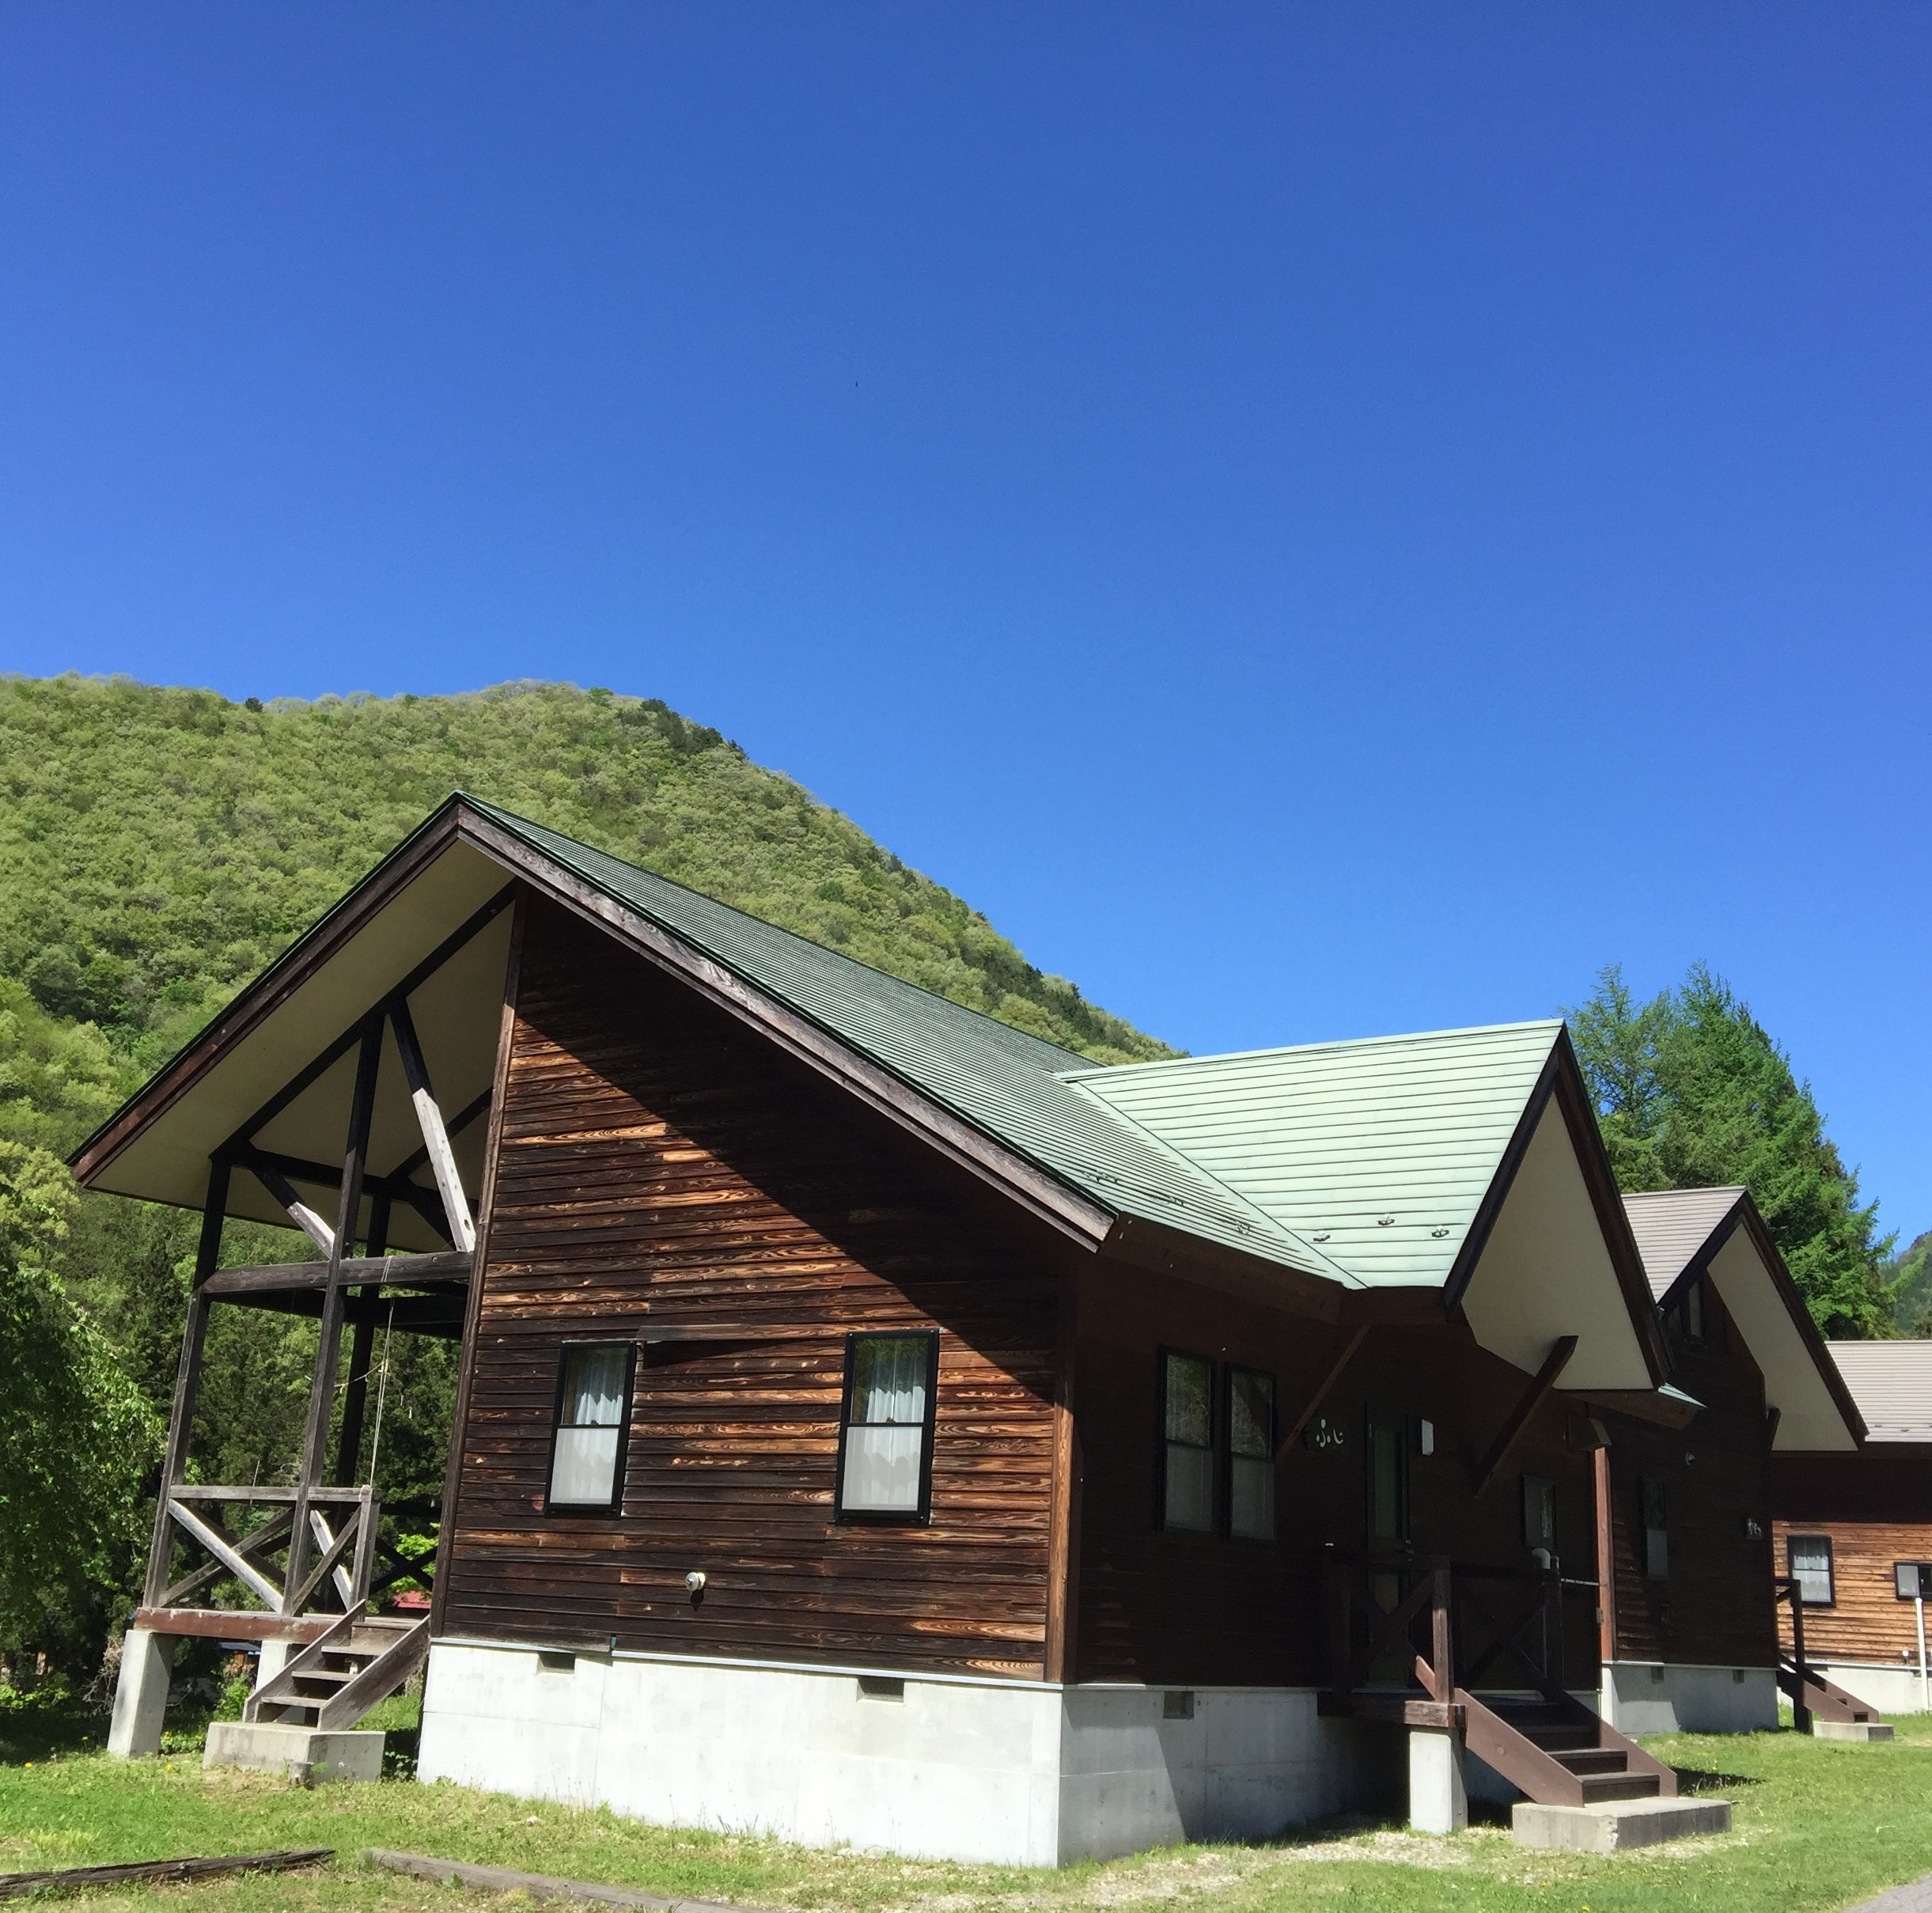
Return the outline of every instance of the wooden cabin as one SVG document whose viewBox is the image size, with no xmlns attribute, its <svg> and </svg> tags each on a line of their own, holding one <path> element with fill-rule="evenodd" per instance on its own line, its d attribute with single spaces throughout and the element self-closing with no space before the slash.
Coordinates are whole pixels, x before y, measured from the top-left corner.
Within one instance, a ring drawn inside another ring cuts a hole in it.
<svg viewBox="0 0 1932 1913">
<path fill-rule="evenodd" d="M 146 1598 L 123 1651 L 114 1745 L 135 1752 L 157 1742 L 170 1643 L 196 1633 L 268 1642 L 261 1686 L 211 1756 L 277 1763 L 295 1742 L 354 1770 L 358 1714 L 427 1657 L 420 1773 L 651 1818 L 964 1859 L 1046 1863 L 1207 1835 L 1253 1835 L 1408 1790 L 1417 1824 L 1458 1824 L 1471 1779 L 1559 1803 L 1674 1793 L 1674 1776 L 1601 1720 L 1597 1486 L 1607 1439 L 1614 1474 L 1682 1409 L 1664 1328 L 1563 1028 L 1550 1021 L 1105 1069 L 478 801 L 445 804 L 101 1129 L 75 1159 L 89 1186 L 203 1209 L 204 1221 Z M 463 1343 L 430 1616 L 384 1614 L 385 1517 L 369 1483 L 343 1353 L 377 1319 Z M 197 1483 L 188 1465 L 200 1343 L 212 1307 L 273 1306 L 313 1315 L 320 1329 L 309 1424 L 287 1487 Z M 1659 1649 L 1748 1667 L 1769 1653 L 1764 1547 L 1707 1545 L 1701 1484 L 1719 1468 L 1670 1475 L 1671 1575 Z M 267 1269 L 224 1265 L 225 1216 L 301 1228 L 315 1259 Z"/>
<path fill-rule="evenodd" d="M 1832 1680 L 1882 1713 L 1932 1711 L 1932 1689 L 1921 1624 L 1932 1593 L 1932 1341 L 1832 1342 L 1830 1353 L 1866 1424 L 1868 1438 L 1857 1453 L 1805 1447 L 1775 1456 L 1771 1479 L 1777 1563 L 1794 1585 L 1798 1612 L 1783 1608 L 1779 1616 L 1787 1649 L 1801 1627 L 1806 1654 Z"/>
<path fill-rule="evenodd" d="M 1865 1430 L 1858 1410 L 1747 1189 L 1733 1187 L 1627 1195 L 1623 1200 L 1663 1327 L 1673 1378 L 1671 1387 L 1624 1402 L 1597 1403 L 1608 1443 L 1599 1453 L 1600 1579 L 1605 1584 L 1604 1713 L 1626 1733 L 1746 1731 L 1777 1725 L 1780 1687 L 1801 1699 L 1779 1646 L 1771 1475 L 1775 1460 L 1801 1450 L 1855 1458 Z M 1828 1689 L 1801 1697 L 1831 1712 Z"/>
</svg>

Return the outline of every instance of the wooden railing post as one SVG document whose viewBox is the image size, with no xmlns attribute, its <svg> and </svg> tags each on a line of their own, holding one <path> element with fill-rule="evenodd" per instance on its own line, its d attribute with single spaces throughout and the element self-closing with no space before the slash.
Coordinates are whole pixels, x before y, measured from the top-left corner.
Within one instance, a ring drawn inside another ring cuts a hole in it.
<svg viewBox="0 0 1932 1913">
<path fill-rule="evenodd" d="M 1347 1584 L 1347 1568 L 1331 1553 L 1324 1566 L 1324 1585 L 1327 1601 L 1329 1643 L 1329 1687 L 1338 1694 L 1349 1691 L 1353 1684 L 1348 1680 L 1353 1655 L 1351 1608 Z"/>
<path fill-rule="evenodd" d="M 1432 1692 L 1434 1699 L 1445 1703 L 1453 1701 L 1456 1687 L 1453 1620 L 1453 1575 L 1449 1563 L 1439 1562 L 1432 1570 L 1431 1650 Z"/>
</svg>

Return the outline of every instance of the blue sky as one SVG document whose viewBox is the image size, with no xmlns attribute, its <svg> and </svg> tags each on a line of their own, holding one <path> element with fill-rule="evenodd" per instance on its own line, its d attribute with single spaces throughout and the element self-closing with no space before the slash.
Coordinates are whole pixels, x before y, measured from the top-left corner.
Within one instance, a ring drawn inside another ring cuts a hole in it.
<svg viewBox="0 0 1932 1913">
<path fill-rule="evenodd" d="M 1532 1016 L 1580 998 L 1608 960 L 1648 991 L 1709 960 L 1790 1049 L 1891 1227 L 1932 1226 L 1927 626 L 1932 604 L 1930 11 L 1919 5 L 37 5 L 0 10 L 0 669 L 126 672 L 248 695 L 451 690 L 541 676 L 662 697 L 805 783 L 1112 1009 L 1196 1051 Z"/>
</svg>

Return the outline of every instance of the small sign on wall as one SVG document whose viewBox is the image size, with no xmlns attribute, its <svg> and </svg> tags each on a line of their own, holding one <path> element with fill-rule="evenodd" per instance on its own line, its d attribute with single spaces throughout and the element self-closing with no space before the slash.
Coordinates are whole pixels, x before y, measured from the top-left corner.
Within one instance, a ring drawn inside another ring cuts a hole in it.
<svg viewBox="0 0 1932 1913">
<path fill-rule="evenodd" d="M 1312 1450 L 1325 1451 L 1340 1449 L 1347 1445 L 1346 1431 L 1341 1422 L 1325 1415 L 1317 1415 L 1310 1419 L 1304 1432 L 1303 1439 L 1305 1446 Z"/>
</svg>

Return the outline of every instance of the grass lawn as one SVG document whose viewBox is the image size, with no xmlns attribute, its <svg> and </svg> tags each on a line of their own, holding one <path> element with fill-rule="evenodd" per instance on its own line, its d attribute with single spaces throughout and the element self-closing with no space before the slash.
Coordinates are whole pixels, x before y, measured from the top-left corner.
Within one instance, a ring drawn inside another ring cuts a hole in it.
<svg viewBox="0 0 1932 1913">
<path fill-rule="evenodd" d="M 506 1904 L 502 1898 L 411 1880 L 359 1866 L 358 1849 L 381 1846 L 755 1906 L 902 1913 L 1068 1913 L 1183 1902 L 1190 1913 L 1312 1907 L 1344 1895 L 1361 1913 L 1635 1912 L 1664 1907 L 1767 1913 L 1842 1907 L 1932 1869 L 1932 1719 L 1902 1722 L 1896 1743 L 1865 1746 L 1815 1742 L 1789 1734 L 1670 1737 L 1650 1744 L 1685 1772 L 1686 1790 L 1722 1794 L 1737 1803 L 1733 1834 L 1608 1859 L 1519 1850 L 1494 1824 L 1446 1840 L 1409 1836 L 1396 1827 L 1328 1828 L 1271 1845 L 1193 1847 L 1051 1873 L 809 1851 L 763 1839 L 655 1829 L 611 1816 L 403 1780 L 302 1790 L 263 1776 L 203 1771 L 192 1744 L 150 1761 L 115 1763 L 81 1740 L 99 1724 L 17 1713 L 0 1717 L 0 1871 L 306 1846 L 334 1846 L 337 1861 L 316 1872 L 86 1896 L 90 1909 L 150 1907 L 177 1899 L 214 1913 L 340 1908 L 369 1912 Z"/>
</svg>

